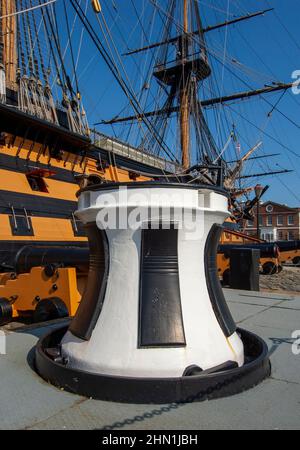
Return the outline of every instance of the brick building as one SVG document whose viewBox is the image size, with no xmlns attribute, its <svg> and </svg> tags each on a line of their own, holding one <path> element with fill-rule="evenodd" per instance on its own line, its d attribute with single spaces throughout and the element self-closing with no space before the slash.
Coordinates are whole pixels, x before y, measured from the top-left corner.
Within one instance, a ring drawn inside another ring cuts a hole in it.
<svg viewBox="0 0 300 450">
<path fill-rule="evenodd" d="M 260 237 L 270 242 L 275 241 L 283 241 L 300 240 L 300 208 L 293 208 L 270 201 L 260 204 L 259 211 L 259 221 Z M 247 221 L 245 225 L 245 233 L 257 236 L 257 210 L 255 207 L 253 212 L 255 216 L 254 221 Z"/>
</svg>

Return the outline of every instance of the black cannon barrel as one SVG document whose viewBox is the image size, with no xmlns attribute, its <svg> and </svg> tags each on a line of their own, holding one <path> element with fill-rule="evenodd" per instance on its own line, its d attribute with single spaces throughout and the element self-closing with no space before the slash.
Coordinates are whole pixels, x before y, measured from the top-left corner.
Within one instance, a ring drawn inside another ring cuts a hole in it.
<svg viewBox="0 0 300 450">
<path fill-rule="evenodd" d="M 74 267 L 83 270 L 87 270 L 89 266 L 89 247 L 58 247 L 36 246 L 26 245 L 20 249 L 16 255 L 14 262 L 15 273 L 27 273 L 34 267 L 44 267 L 50 265 L 56 265 L 59 267 Z"/>
<path fill-rule="evenodd" d="M 260 250 L 260 257 L 268 257 L 273 258 L 278 257 L 279 253 L 279 248 L 277 244 L 271 243 L 263 243 L 251 244 L 245 243 L 247 244 L 224 244 L 219 246 L 218 249 L 218 253 L 221 253 L 228 257 L 230 256 L 230 251 L 233 250 L 241 248 L 257 250 Z"/>
<path fill-rule="evenodd" d="M 280 241 L 276 242 L 281 252 L 282 251 L 288 251 L 299 250 L 300 248 L 300 240 L 296 240 L 294 241 Z"/>
</svg>

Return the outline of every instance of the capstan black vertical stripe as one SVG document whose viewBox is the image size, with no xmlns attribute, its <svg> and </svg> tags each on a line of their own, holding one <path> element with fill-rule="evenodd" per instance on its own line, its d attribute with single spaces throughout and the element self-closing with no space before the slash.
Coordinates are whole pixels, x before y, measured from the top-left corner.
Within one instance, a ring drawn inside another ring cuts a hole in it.
<svg viewBox="0 0 300 450">
<path fill-rule="evenodd" d="M 142 230 L 141 270 L 140 283 L 139 326 L 139 347 L 145 347 L 182 346 L 186 345 L 185 338 L 183 320 L 182 315 L 178 268 L 178 231 L 174 227 L 170 229 L 156 229 Z"/>
<path fill-rule="evenodd" d="M 75 317 L 72 322 L 69 329 L 74 335 L 84 340 L 89 340 L 101 313 L 105 296 L 107 282 L 109 271 L 109 247 L 107 237 L 105 231 L 99 229 L 95 223 L 84 225 L 88 234 L 90 253 L 89 272 L 85 290 L 80 304 Z"/>
<path fill-rule="evenodd" d="M 210 300 L 217 319 L 222 330 L 226 337 L 231 336 L 236 330 L 236 325 L 226 302 L 222 288 L 218 277 L 217 260 L 217 250 L 223 229 L 220 225 L 214 224 L 206 240 L 204 260 L 207 284 Z"/>
</svg>

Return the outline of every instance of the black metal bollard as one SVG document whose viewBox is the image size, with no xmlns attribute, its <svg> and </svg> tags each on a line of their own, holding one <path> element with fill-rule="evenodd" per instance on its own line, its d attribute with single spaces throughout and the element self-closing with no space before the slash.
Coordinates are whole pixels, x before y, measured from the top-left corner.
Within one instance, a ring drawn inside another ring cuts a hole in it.
<svg viewBox="0 0 300 450">
<path fill-rule="evenodd" d="M 259 291 L 259 270 L 260 252 L 259 250 L 246 248 L 240 247 L 242 248 L 230 249 L 230 287 L 233 289 L 237 289 L 253 291 Z"/>
</svg>

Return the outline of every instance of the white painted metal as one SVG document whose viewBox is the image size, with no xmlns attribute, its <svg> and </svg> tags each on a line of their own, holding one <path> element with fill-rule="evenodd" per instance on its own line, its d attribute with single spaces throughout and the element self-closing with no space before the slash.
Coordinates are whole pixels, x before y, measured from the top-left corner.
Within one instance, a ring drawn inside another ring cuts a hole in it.
<svg viewBox="0 0 300 450">
<path fill-rule="evenodd" d="M 141 206 L 142 216 L 151 205 L 153 212 L 151 219 L 154 223 L 160 220 L 168 222 L 169 218 L 166 210 L 159 214 L 159 206 L 173 206 L 176 212 L 185 207 L 184 227 L 192 226 L 193 218 L 192 212 L 197 212 L 198 233 L 192 233 L 187 228 L 178 230 L 178 243 L 179 278 L 186 346 L 175 348 L 138 348 L 139 275 L 140 269 L 141 229 L 106 229 L 110 251 L 110 269 L 103 309 L 89 341 L 84 341 L 67 332 L 62 341 L 62 354 L 68 358 L 70 367 L 96 373 L 134 377 L 180 377 L 188 366 L 197 365 L 203 369 L 207 369 L 223 363 L 229 360 L 237 362 L 241 366 L 244 362 L 244 354 L 242 341 L 236 333 L 229 338 L 224 335 L 213 310 L 207 288 L 204 263 L 204 249 L 208 234 L 214 223 L 222 224 L 228 214 L 226 197 L 214 191 L 183 188 L 136 188 L 121 192 L 116 188 L 110 191 L 86 192 L 80 196 L 78 215 L 81 220 L 86 223 L 95 221 L 98 214 L 106 204 L 106 210 L 124 212 L 127 219 L 137 205 Z"/>
</svg>

